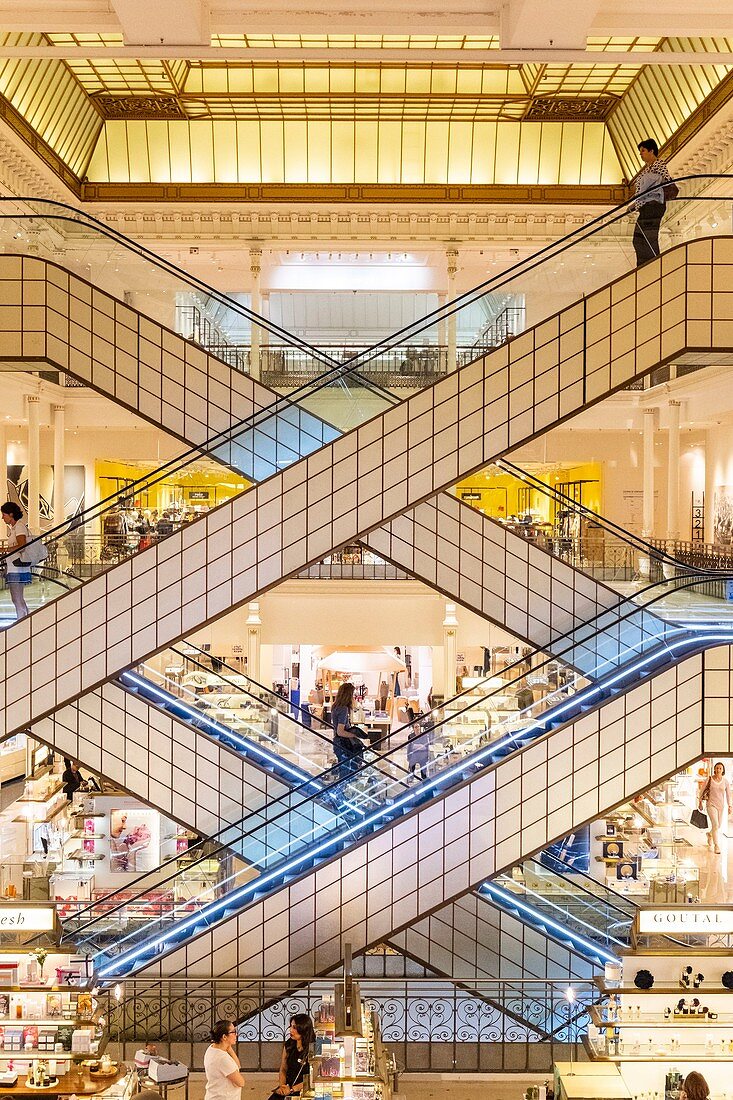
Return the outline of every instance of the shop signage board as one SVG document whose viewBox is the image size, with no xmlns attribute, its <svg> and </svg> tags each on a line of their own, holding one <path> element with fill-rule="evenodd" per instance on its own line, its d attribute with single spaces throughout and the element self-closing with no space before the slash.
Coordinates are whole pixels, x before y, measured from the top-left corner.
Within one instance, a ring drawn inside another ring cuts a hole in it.
<svg viewBox="0 0 733 1100">
<path fill-rule="evenodd" d="M 639 934 L 695 933 L 724 934 L 733 934 L 733 907 L 707 908 L 696 905 L 679 907 L 640 908 L 637 917 Z"/>
<path fill-rule="evenodd" d="M 0 906 L 0 933 L 18 933 L 52 931 L 55 927 L 55 907 L 14 904 L 9 904 L 2 902 Z"/>
</svg>

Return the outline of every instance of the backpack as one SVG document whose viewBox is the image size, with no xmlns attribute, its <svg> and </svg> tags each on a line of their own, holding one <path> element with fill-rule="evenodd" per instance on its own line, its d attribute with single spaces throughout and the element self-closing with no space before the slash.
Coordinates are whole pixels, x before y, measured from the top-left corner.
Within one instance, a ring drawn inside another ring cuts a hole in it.
<svg viewBox="0 0 733 1100">
<path fill-rule="evenodd" d="M 23 565 L 35 566 L 40 564 L 48 558 L 48 550 L 39 537 L 36 541 L 30 542 L 20 548 L 19 555 Z M 29 540 L 34 538 L 29 529 Z"/>
</svg>

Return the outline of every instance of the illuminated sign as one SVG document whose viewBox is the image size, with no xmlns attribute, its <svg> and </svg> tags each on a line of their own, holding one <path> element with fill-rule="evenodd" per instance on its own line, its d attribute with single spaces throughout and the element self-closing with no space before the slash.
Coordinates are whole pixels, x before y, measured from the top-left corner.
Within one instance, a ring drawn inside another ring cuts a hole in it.
<svg viewBox="0 0 733 1100">
<path fill-rule="evenodd" d="M 53 931 L 55 926 L 55 909 L 41 906 L 7 905 L 3 903 L 0 907 L 0 932 L 32 932 Z"/>
<path fill-rule="evenodd" d="M 733 908 L 709 909 L 691 905 L 686 907 L 663 909 L 644 908 L 638 911 L 638 932 L 645 933 L 694 932 L 698 933 L 725 934 L 733 933 Z"/>
</svg>

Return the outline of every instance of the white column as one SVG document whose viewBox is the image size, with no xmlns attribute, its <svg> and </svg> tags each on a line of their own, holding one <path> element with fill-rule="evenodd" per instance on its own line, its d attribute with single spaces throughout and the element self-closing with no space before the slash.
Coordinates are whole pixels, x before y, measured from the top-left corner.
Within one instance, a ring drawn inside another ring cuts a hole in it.
<svg viewBox="0 0 733 1100">
<path fill-rule="evenodd" d="M 270 295 L 269 291 L 261 291 L 261 307 L 260 311 L 263 318 L 269 320 L 270 316 Z M 261 332 L 261 346 L 266 348 L 269 344 L 269 329 L 263 328 Z"/>
<path fill-rule="evenodd" d="M 254 313 L 261 314 L 260 280 L 262 251 L 258 248 L 250 248 L 251 295 L 251 308 Z M 253 321 L 251 331 L 250 372 L 253 378 L 260 379 L 260 352 L 262 328 L 259 324 Z"/>
<path fill-rule="evenodd" d="M 714 446 L 712 430 L 708 429 L 705 434 L 705 471 L 704 510 L 705 519 L 704 528 L 704 535 L 705 543 L 710 544 L 714 543 L 714 509 L 716 482 L 716 464 L 713 456 Z"/>
<path fill-rule="evenodd" d="M 457 337 L 456 333 L 457 319 L 456 314 L 452 313 L 447 319 L 448 369 L 449 373 L 456 369 L 457 361 Z M 458 250 L 449 248 L 446 252 L 448 281 L 448 303 L 452 302 L 456 295 L 456 282 Z"/>
<path fill-rule="evenodd" d="M 642 521 L 642 538 L 652 538 L 654 525 L 654 460 L 655 410 L 647 407 L 644 411 L 643 428 L 643 498 Z"/>
<path fill-rule="evenodd" d="M 667 539 L 676 540 L 680 539 L 679 519 L 680 448 L 680 402 L 676 400 L 668 400 L 668 473 L 667 496 Z"/>
<path fill-rule="evenodd" d="M 261 629 L 262 623 L 260 615 L 260 604 L 255 601 L 248 604 L 247 633 L 247 675 L 260 683 Z"/>
<path fill-rule="evenodd" d="M 28 525 L 34 535 L 39 534 L 40 527 L 40 399 L 37 395 L 27 395 L 28 431 L 27 463 L 28 471 Z"/>
<path fill-rule="evenodd" d="M 444 674 L 444 696 L 446 700 L 452 698 L 456 693 L 457 638 L 458 621 L 456 617 L 456 606 L 452 603 L 445 603 L 445 617 L 443 623 L 443 652 Z"/>
<path fill-rule="evenodd" d="M 441 351 L 441 356 L 446 356 L 446 363 L 447 361 L 446 347 L 447 341 L 447 329 L 446 320 L 443 315 L 438 322 L 438 330 L 437 341 Z M 441 310 L 446 305 L 447 299 L 447 293 L 438 294 L 438 305 Z M 441 369 L 443 365 L 443 361 L 441 358 Z"/>
<path fill-rule="evenodd" d="M 53 522 L 54 526 L 61 524 L 65 519 L 65 410 L 63 405 L 53 405 L 54 452 L 54 468 L 53 499 L 54 503 Z"/>
</svg>

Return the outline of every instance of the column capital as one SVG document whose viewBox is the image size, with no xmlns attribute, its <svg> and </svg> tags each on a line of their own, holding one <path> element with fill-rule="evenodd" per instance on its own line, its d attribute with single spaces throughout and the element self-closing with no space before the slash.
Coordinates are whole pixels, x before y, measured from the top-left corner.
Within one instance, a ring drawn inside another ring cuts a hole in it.
<svg viewBox="0 0 733 1100">
<path fill-rule="evenodd" d="M 262 248 L 251 247 L 249 251 L 250 257 L 250 272 L 254 277 L 258 277 L 261 273 L 261 268 Z"/>
<path fill-rule="evenodd" d="M 449 277 L 455 276 L 457 272 L 457 264 L 459 253 L 457 248 L 447 248 L 446 252 L 447 270 Z"/>
<path fill-rule="evenodd" d="M 668 399 L 668 406 L 673 407 L 677 407 L 677 408 L 681 407 L 682 402 L 677 399 Z"/>
<path fill-rule="evenodd" d="M 27 394 L 26 397 L 28 403 L 33 404 L 40 403 L 40 396 L 36 394 Z"/>
<path fill-rule="evenodd" d="M 62 404 L 52 404 L 52 410 L 54 413 L 61 412 L 65 412 L 65 406 L 62 402 Z"/>
</svg>

